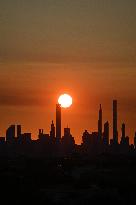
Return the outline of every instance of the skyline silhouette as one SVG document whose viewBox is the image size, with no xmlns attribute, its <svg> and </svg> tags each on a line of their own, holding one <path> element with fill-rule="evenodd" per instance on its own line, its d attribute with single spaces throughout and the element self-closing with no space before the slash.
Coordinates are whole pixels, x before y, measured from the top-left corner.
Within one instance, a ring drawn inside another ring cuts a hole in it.
<svg viewBox="0 0 136 205">
<path fill-rule="evenodd" d="M 79 146 L 75 142 L 74 136 L 72 136 L 71 132 L 70 127 L 64 128 L 63 136 L 61 133 L 62 129 L 62 109 L 61 104 L 56 104 L 56 128 L 53 119 L 50 126 L 50 133 L 45 133 L 43 128 L 39 128 L 39 132 L 36 140 L 31 138 L 32 134 L 28 132 L 22 134 L 21 125 L 10 125 L 6 131 L 6 137 L 0 137 L 0 146 L 2 147 L 3 153 L 7 150 L 16 152 L 18 155 L 22 150 L 22 154 L 26 155 L 28 154 L 36 156 L 36 154 L 39 155 L 43 153 L 43 156 L 56 156 L 60 155 L 61 156 L 77 153 L 83 154 L 94 155 L 105 153 L 116 153 L 120 154 L 122 153 L 127 154 L 131 153 L 136 154 L 136 131 L 133 137 L 133 144 L 130 143 L 128 134 L 126 136 L 126 126 L 124 122 L 122 122 L 121 133 L 120 139 L 119 141 L 118 128 L 118 113 L 117 100 L 113 100 L 113 107 L 112 111 L 113 115 L 113 119 L 112 130 L 113 136 L 111 136 L 109 131 L 111 127 L 108 121 L 103 122 L 103 111 L 101 103 L 98 112 L 98 126 L 97 130 L 90 133 L 85 129 L 82 135 L 82 142 Z M 25 153 L 25 148 L 27 151 Z M 36 147 L 36 152 L 35 150 Z"/>
</svg>

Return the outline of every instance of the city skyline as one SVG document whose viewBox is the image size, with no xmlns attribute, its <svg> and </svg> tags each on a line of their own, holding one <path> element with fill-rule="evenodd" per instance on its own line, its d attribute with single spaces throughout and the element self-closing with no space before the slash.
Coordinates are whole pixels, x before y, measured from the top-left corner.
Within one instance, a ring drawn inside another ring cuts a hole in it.
<svg viewBox="0 0 136 205">
<path fill-rule="evenodd" d="M 91 134 L 95 133 L 97 139 L 100 144 L 103 143 L 107 145 L 111 145 L 113 144 L 115 145 L 123 143 L 126 141 L 126 137 L 127 139 L 127 144 L 130 145 L 132 144 L 135 145 L 136 130 L 134 133 L 133 138 L 133 142 L 130 141 L 130 137 L 126 133 L 126 125 L 124 121 L 121 122 L 121 128 L 118 127 L 118 107 L 117 100 L 113 100 L 112 113 L 113 118 L 112 120 L 112 124 L 111 126 L 108 120 L 104 122 L 103 117 L 103 111 L 101 103 L 98 112 L 98 125 L 97 130 L 88 130 L 85 128 L 85 134 L 86 132 L 91 135 Z M 33 139 L 32 137 L 32 133 L 28 132 L 24 133 L 23 136 L 25 139 L 25 136 L 29 138 L 29 140 L 36 140 L 41 137 L 44 141 L 44 136 L 50 139 L 54 142 L 54 139 L 58 145 L 59 144 L 60 144 L 62 139 L 62 135 L 66 133 L 70 133 L 70 126 L 69 128 L 67 124 L 67 128 L 65 127 L 62 128 L 62 112 L 63 106 L 62 108 L 61 104 L 57 103 L 56 106 L 56 122 L 55 120 L 56 128 L 52 119 L 50 127 L 50 133 L 46 133 L 48 132 L 43 128 L 39 128 L 39 136 L 37 133 L 37 137 Z M 12 141 L 12 138 L 18 139 L 22 134 L 21 133 L 22 128 L 21 125 L 16 125 L 12 124 L 7 130 L 9 130 L 9 134 L 11 129 L 12 131 L 12 137 L 8 136 L 6 131 L 6 136 L 0 136 L 2 141 Z M 84 143 L 83 142 L 83 137 L 82 139 L 80 144 Z M 17 131 L 15 131 L 15 126 L 17 126 Z M 75 135 L 74 137 L 74 141 L 76 139 Z M 84 134 L 84 132 L 81 133 L 83 133 L 82 138 Z M 63 130 L 65 131 L 63 133 L 62 129 Z M 118 134 L 121 132 L 121 135 Z M 113 134 L 111 136 L 110 132 L 111 133 Z M 75 142 L 75 144 L 79 144 L 77 143 Z"/>
</svg>

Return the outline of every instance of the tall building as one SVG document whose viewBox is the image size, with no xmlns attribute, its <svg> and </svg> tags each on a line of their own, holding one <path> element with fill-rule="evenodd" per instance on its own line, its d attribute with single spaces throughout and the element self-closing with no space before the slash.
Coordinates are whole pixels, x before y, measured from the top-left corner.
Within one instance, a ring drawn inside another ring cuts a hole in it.
<svg viewBox="0 0 136 205">
<path fill-rule="evenodd" d="M 55 138 L 55 129 L 54 122 L 52 120 L 50 133 L 50 138 L 51 142 L 53 142 Z"/>
<path fill-rule="evenodd" d="M 126 137 L 125 128 L 125 124 L 123 123 L 121 128 L 122 134 L 120 143 L 121 145 L 125 145 L 126 143 Z"/>
<path fill-rule="evenodd" d="M 48 135 L 50 134 L 45 134 L 43 129 L 39 129 L 39 136 L 38 134 L 39 141 L 40 143 L 44 144 L 47 143 L 45 144 L 49 143 L 50 136 Z"/>
<path fill-rule="evenodd" d="M 20 138 L 21 136 L 21 125 L 17 125 L 17 138 Z"/>
<path fill-rule="evenodd" d="M 59 143 L 60 143 L 61 137 L 61 105 L 60 104 L 56 104 L 56 142 Z"/>
<path fill-rule="evenodd" d="M 113 100 L 113 142 L 114 144 L 118 144 L 118 137 L 117 124 L 117 100 Z"/>
<path fill-rule="evenodd" d="M 107 146 L 109 145 L 109 122 L 108 121 L 104 124 L 104 128 L 103 139 L 103 144 Z"/>
<path fill-rule="evenodd" d="M 11 125 L 6 131 L 6 139 L 7 143 L 13 143 L 15 138 L 15 125 Z"/>
<path fill-rule="evenodd" d="M 123 122 L 122 126 L 122 130 L 121 128 L 122 132 L 122 138 L 125 138 L 126 137 L 125 130 L 125 124 Z"/>
<path fill-rule="evenodd" d="M 74 149 L 75 145 L 75 143 L 74 136 L 73 138 L 70 132 L 70 128 L 66 127 L 68 128 L 64 128 L 64 135 L 61 140 L 63 153 L 68 154 L 68 153 L 72 153 Z"/>
<path fill-rule="evenodd" d="M 98 139 L 100 143 L 102 139 L 102 108 L 100 103 L 99 115 L 98 124 Z"/>
</svg>

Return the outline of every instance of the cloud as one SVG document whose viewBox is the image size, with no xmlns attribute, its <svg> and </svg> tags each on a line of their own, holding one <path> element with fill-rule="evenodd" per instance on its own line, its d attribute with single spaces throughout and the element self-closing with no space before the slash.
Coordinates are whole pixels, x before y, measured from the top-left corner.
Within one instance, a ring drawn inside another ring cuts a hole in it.
<svg viewBox="0 0 136 205">
<path fill-rule="evenodd" d="M 43 99 L 37 91 L 36 92 L 31 90 L 21 90 L 5 89 L 1 89 L 0 92 L 0 105 L 3 106 L 41 106 L 46 105 L 48 101 L 47 100 L 45 96 L 43 101 Z M 44 104 L 43 102 L 44 100 Z"/>
</svg>

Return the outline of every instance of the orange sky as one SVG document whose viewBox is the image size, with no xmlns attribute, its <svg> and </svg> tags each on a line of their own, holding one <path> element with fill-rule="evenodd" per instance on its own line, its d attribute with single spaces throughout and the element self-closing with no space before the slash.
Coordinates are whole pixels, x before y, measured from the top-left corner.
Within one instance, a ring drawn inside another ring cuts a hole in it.
<svg viewBox="0 0 136 205">
<path fill-rule="evenodd" d="M 136 89 L 135 85 L 136 73 L 136 1 L 122 0 L 115 1 L 109 0 L 104 0 L 100 1 L 94 0 L 82 0 L 74 1 L 64 0 L 26 1 L 8 0 L 0 2 L 1 23 L 0 28 L 0 112 L 1 119 L 0 122 L 0 135 L 3 136 L 8 125 L 15 123 L 23 124 L 23 132 L 29 131 L 33 133 L 33 138 L 37 137 L 38 128 L 44 128 L 45 132 L 49 132 L 51 119 L 55 119 L 55 106 L 58 96 L 63 93 L 68 92 L 73 98 L 73 103 L 72 107 L 62 112 L 63 123 L 63 127 L 69 125 L 77 143 L 81 142 L 82 132 L 86 129 L 93 131 L 97 129 L 97 125 L 99 104 L 102 103 L 104 121 L 110 120 L 110 129 L 112 132 L 112 99 L 118 99 L 119 121 L 119 132 L 122 122 L 126 122 L 127 135 L 131 136 L 131 143 L 133 142 L 133 138 L 136 127 L 136 118 L 135 114 L 136 110 Z"/>
<path fill-rule="evenodd" d="M 135 89 L 135 82 L 136 74 L 131 66 L 131 72 L 127 73 L 127 69 L 118 70 L 116 63 L 109 70 L 110 64 L 104 64 L 105 74 L 101 70 L 102 65 L 96 64 L 50 64 L 52 63 L 44 64 L 22 64 L 18 63 L 16 64 L 10 63 L 9 65 L 1 64 L 3 72 L 0 78 L 4 82 L 1 87 L 1 97 L 0 101 L 1 105 L 0 115 L 2 116 L 1 125 L 1 130 L 0 134 L 4 135 L 6 127 L 12 123 L 19 123 L 23 125 L 23 131 L 31 131 L 33 134 L 33 138 L 37 137 L 38 128 L 44 128 L 45 132 L 49 132 L 51 119 L 55 120 L 55 105 L 60 94 L 67 92 L 73 97 L 73 105 L 68 109 L 63 109 L 62 114 L 62 120 L 63 127 L 69 125 L 72 133 L 75 138 L 77 143 L 81 143 L 82 132 L 86 129 L 93 132 L 97 127 L 98 114 L 99 104 L 102 103 L 104 121 L 108 120 L 112 123 L 112 99 L 118 99 L 119 121 L 119 130 L 120 132 L 121 122 L 126 122 L 127 134 L 131 136 L 131 142 L 132 142 L 135 129 L 135 123 L 136 117 L 134 116 L 136 99 L 134 95 Z M 12 70 L 12 74 L 10 77 L 8 72 L 9 66 Z M 111 132 L 112 134 L 112 124 L 110 124 Z M 26 72 L 22 73 L 22 68 Z M 53 72 L 49 72 L 51 68 Z"/>
</svg>

